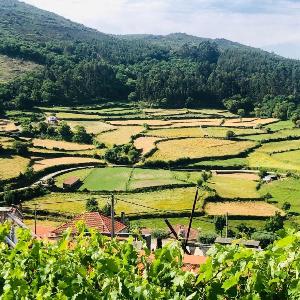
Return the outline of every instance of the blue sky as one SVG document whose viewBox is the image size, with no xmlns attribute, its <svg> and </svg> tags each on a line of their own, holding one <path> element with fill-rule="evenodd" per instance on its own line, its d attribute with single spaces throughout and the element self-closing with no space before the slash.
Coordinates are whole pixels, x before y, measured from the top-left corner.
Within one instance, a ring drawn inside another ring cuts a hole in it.
<svg viewBox="0 0 300 300">
<path fill-rule="evenodd" d="M 47 10 L 52 11 L 73 20 L 107 33 L 121 34 L 134 33 L 166 34 L 174 32 L 182 32 L 203 37 L 224 38 L 248 45 L 265 49 L 289 57 L 300 59 L 300 0 L 216 0 L 85 0 L 22 0 L 28 3 Z"/>
</svg>

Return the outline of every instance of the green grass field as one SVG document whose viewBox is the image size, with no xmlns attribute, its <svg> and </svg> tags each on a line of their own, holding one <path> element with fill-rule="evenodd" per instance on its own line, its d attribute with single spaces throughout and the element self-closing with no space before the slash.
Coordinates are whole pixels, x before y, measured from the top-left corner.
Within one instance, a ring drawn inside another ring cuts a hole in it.
<svg viewBox="0 0 300 300">
<path fill-rule="evenodd" d="M 270 141 L 280 139 L 284 139 L 289 137 L 296 138 L 300 137 L 300 128 L 296 128 L 292 129 L 285 129 L 277 131 L 273 133 L 256 135 L 250 135 L 244 138 L 255 141 L 262 141 L 262 142 L 266 141 Z"/>
<path fill-rule="evenodd" d="M 117 168 L 99 168 L 93 169 L 85 179 L 83 184 L 80 188 L 80 190 L 99 191 L 99 190 L 112 191 L 126 191 L 128 183 L 132 169 L 125 167 L 119 167 Z"/>
<path fill-rule="evenodd" d="M 78 177 L 83 180 L 83 184 L 80 188 L 80 190 L 99 191 L 127 191 L 147 187 L 151 187 L 169 185 L 184 184 L 189 183 L 185 176 L 185 172 L 172 172 L 168 170 L 142 169 L 138 168 L 118 167 L 113 168 L 103 168 L 83 169 L 74 171 L 61 175 L 56 178 L 56 185 L 61 188 L 64 180 L 70 177 Z"/>
<path fill-rule="evenodd" d="M 294 123 L 290 120 L 286 121 L 280 121 L 266 126 L 264 127 L 269 128 L 273 131 L 278 131 L 284 129 L 293 129 L 294 127 Z"/>
<path fill-rule="evenodd" d="M 248 179 L 246 174 L 244 178 L 243 175 L 235 177 L 224 175 L 215 175 L 210 179 L 209 184 L 211 188 L 215 189 L 219 196 L 223 198 L 242 198 L 240 199 L 247 198 L 260 198 L 260 194 L 256 191 L 256 186 L 258 182 L 252 179 Z"/>
<path fill-rule="evenodd" d="M 283 203 L 287 201 L 291 203 L 291 212 L 295 212 L 300 214 L 300 179 L 288 178 L 284 179 L 283 179 L 266 184 L 263 185 L 260 190 L 261 195 L 263 195 L 269 193 L 273 196 L 273 200 L 277 201 L 276 205 L 280 208 L 282 207 Z M 299 224 L 300 222 L 300 216 L 299 218 Z"/>
<path fill-rule="evenodd" d="M 216 160 L 218 159 L 214 160 L 203 161 L 191 164 L 190 164 L 186 167 L 198 167 L 200 168 L 205 166 L 206 167 L 214 169 L 223 168 L 235 168 L 237 169 L 248 166 L 248 162 L 246 158 L 230 158 L 232 159 Z"/>
</svg>

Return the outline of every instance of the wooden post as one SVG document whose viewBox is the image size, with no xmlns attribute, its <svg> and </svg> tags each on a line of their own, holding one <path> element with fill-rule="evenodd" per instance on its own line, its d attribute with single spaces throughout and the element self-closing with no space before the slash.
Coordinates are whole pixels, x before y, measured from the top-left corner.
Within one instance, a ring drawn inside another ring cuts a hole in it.
<svg viewBox="0 0 300 300">
<path fill-rule="evenodd" d="M 114 215 L 114 195 L 111 195 L 111 239 L 113 239 L 115 235 L 115 230 Z"/>
<path fill-rule="evenodd" d="M 37 233 L 37 208 L 36 210 L 37 206 L 37 203 L 35 203 L 34 206 L 34 230 L 35 236 Z"/>
<path fill-rule="evenodd" d="M 226 233 L 226 239 L 228 236 L 228 212 L 226 212 L 226 220 L 225 227 L 226 225 L 226 230 L 225 235 Z"/>
</svg>

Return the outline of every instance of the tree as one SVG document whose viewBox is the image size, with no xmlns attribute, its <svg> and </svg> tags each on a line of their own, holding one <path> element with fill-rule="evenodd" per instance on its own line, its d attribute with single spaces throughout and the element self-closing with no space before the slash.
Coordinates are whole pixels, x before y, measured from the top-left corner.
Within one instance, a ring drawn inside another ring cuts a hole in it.
<svg viewBox="0 0 300 300">
<path fill-rule="evenodd" d="M 91 198 L 87 200 L 86 203 L 86 210 L 89 212 L 97 212 L 99 211 L 99 207 L 98 202 L 95 198 Z"/>
<path fill-rule="evenodd" d="M 101 210 L 101 213 L 105 215 L 106 216 L 110 216 L 111 214 L 111 204 L 112 203 L 108 202 L 101 208 L 100 212 Z"/>
<path fill-rule="evenodd" d="M 279 212 L 276 212 L 275 216 L 271 217 L 266 221 L 265 226 L 265 230 L 269 232 L 275 232 L 281 229 L 282 229 L 284 224 L 283 219 Z"/>
<path fill-rule="evenodd" d="M 75 129 L 73 137 L 73 142 L 75 142 L 85 144 L 92 144 L 93 139 L 91 135 L 87 133 L 85 128 L 82 126 L 75 126 Z"/>
<path fill-rule="evenodd" d="M 282 206 L 282 209 L 287 212 L 288 211 L 289 211 L 291 207 L 291 203 L 289 202 L 284 202 Z"/>
<path fill-rule="evenodd" d="M 28 144 L 17 140 L 13 142 L 12 149 L 17 153 L 15 154 L 22 155 L 27 155 L 28 153 Z"/>
<path fill-rule="evenodd" d="M 238 109 L 237 113 L 240 117 L 241 122 L 242 120 L 242 119 L 245 115 L 245 109 L 241 108 L 242 109 Z"/>
<path fill-rule="evenodd" d="M 217 216 L 215 219 L 215 231 L 219 234 L 223 235 L 223 230 L 226 225 L 226 220 L 225 216 Z"/>
<path fill-rule="evenodd" d="M 65 140 L 66 141 L 71 141 L 72 139 L 73 134 L 70 127 L 67 123 L 63 122 L 62 122 L 58 128 L 58 134 L 60 135 L 61 139 Z"/>
<path fill-rule="evenodd" d="M 235 133 L 231 130 L 228 130 L 226 133 L 226 139 L 230 140 L 234 138 L 235 137 Z"/>
</svg>

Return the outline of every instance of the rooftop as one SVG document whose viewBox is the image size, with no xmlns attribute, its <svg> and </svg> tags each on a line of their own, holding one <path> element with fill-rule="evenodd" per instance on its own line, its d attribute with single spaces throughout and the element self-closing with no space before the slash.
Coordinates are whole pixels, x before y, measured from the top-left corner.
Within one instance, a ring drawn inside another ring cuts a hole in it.
<svg viewBox="0 0 300 300">
<path fill-rule="evenodd" d="M 51 232 L 52 234 L 59 235 L 63 233 L 66 229 L 70 228 L 72 229 L 72 233 L 76 233 L 77 232 L 76 223 L 80 221 L 83 221 L 88 228 L 92 228 L 100 232 L 101 233 L 110 233 L 112 228 L 111 225 L 111 218 L 107 217 L 102 214 L 98 212 L 86 212 L 77 216 L 72 220 L 60 226 Z M 118 233 L 126 229 L 126 225 L 116 220 L 115 221 L 115 232 Z"/>
</svg>

